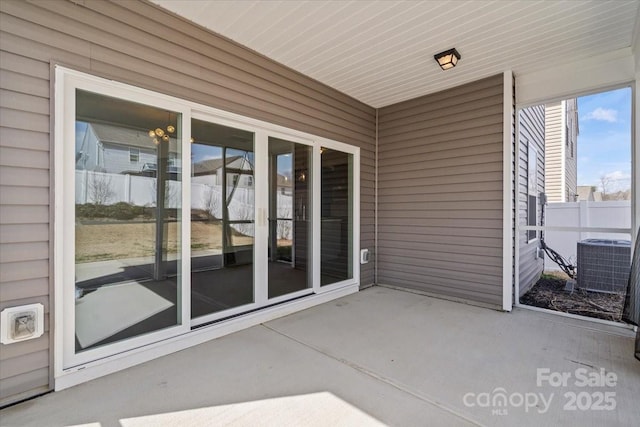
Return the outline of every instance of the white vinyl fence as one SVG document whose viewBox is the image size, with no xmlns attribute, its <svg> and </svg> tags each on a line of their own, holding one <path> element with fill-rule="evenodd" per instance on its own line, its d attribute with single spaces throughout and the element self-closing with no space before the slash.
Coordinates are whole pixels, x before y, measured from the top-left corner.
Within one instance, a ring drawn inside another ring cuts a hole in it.
<svg viewBox="0 0 640 427">
<path fill-rule="evenodd" d="M 569 203 L 549 203 L 545 208 L 545 226 L 554 227 L 585 227 L 608 228 L 631 228 L 631 206 L 630 201 L 609 201 L 595 202 L 582 201 Z M 621 240 L 631 240 L 631 235 L 627 233 L 598 233 L 583 231 L 579 232 L 569 231 L 545 231 L 545 241 L 547 245 L 575 265 L 577 258 L 577 243 L 582 240 L 591 238 Z M 545 256 L 544 266 L 545 270 L 560 271 L 559 267 Z"/>
<path fill-rule="evenodd" d="M 156 178 L 118 174 L 76 170 L 76 183 L 75 200 L 76 204 L 93 203 L 107 205 L 123 202 L 138 206 L 147 206 L 152 207 L 156 205 Z M 218 219 L 222 218 L 223 199 L 222 194 L 222 186 L 215 183 L 215 176 L 195 177 L 191 184 L 191 208 L 206 211 Z M 229 206 L 229 220 L 252 220 L 254 215 L 254 188 L 237 187 L 234 192 L 232 200 Z M 181 181 L 167 181 L 165 208 L 180 208 L 181 192 Z M 292 196 L 278 193 L 278 218 L 291 218 L 292 210 Z M 250 236 L 254 235 L 253 224 L 232 224 L 234 228 L 241 233 Z M 277 238 L 292 239 L 292 227 L 283 227 L 284 234 Z M 279 228 L 278 234 L 283 234 Z"/>
</svg>

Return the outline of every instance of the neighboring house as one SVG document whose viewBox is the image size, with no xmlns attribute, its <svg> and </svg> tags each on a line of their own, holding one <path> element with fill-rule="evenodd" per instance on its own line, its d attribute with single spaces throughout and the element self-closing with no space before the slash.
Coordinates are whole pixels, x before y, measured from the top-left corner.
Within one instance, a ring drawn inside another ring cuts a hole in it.
<svg viewBox="0 0 640 427">
<path fill-rule="evenodd" d="M 578 199 L 577 172 L 577 145 L 578 127 L 577 104 L 576 98 L 563 101 L 521 109 L 519 120 L 520 134 L 519 165 L 520 177 L 518 210 L 520 225 L 542 226 L 542 204 L 541 195 L 545 194 L 548 202 L 572 202 Z M 540 232 L 533 230 L 522 230 L 519 236 L 519 284 L 520 296 L 524 295 L 537 281 L 544 268 L 544 257 L 540 255 Z"/>
<path fill-rule="evenodd" d="M 277 175 L 277 191 L 279 194 L 286 195 L 292 195 L 292 181 L 291 177 L 286 176 L 279 173 Z"/>
<path fill-rule="evenodd" d="M 193 163 L 193 175 L 192 182 L 205 183 L 209 185 L 222 185 L 223 163 L 222 158 L 216 158 Z M 240 170 L 247 171 L 241 174 L 237 173 L 229 173 L 227 179 L 234 180 L 229 185 L 233 184 L 240 188 L 250 188 L 254 187 L 253 165 L 241 156 L 232 156 L 227 159 L 227 169 L 232 170 Z M 290 177 L 278 173 L 277 178 L 277 192 L 283 195 L 292 195 L 292 181 Z"/>
<path fill-rule="evenodd" d="M 242 188 L 252 188 L 254 185 L 253 166 L 248 160 L 241 156 L 231 156 L 227 158 L 226 166 L 227 170 L 227 185 Z M 205 183 L 212 186 L 215 185 L 219 186 L 223 184 L 223 159 L 221 158 L 202 160 L 193 164 L 193 175 L 192 182 Z"/>
<path fill-rule="evenodd" d="M 578 190 L 577 201 L 602 201 L 603 199 L 601 191 L 597 191 L 597 187 L 593 186 L 578 186 L 577 188 Z"/>
<path fill-rule="evenodd" d="M 192 182 L 196 182 L 205 183 L 209 185 L 222 185 L 223 163 L 221 158 L 203 160 L 193 164 L 193 175 Z M 232 170 L 242 170 L 247 171 L 241 174 L 235 173 L 229 173 L 227 179 L 234 180 L 229 185 L 233 184 L 240 188 L 252 188 L 254 184 L 253 165 L 241 156 L 232 156 L 227 159 L 227 169 Z M 292 182 L 291 178 L 278 173 L 278 178 L 277 189 L 280 194 L 287 195 L 292 195 Z"/>
<path fill-rule="evenodd" d="M 546 104 L 545 109 L 545 190 L 548 202 L 575 202 L 578 196 L 577 179 L 577 144 L 579 131 L 578 118 L 577 99 L 573 98 L 557 102 Z"/>
<path fill-rule="evenodd" d="M 157 164 L 157 149 L 146 129 L 134 129 L 100 123 L 86 123 L 86 130 L 82 139 L 79 143 L 78 153 L 76 157 L 76 169 L 87 170 L 118 174 L 125 173 L 136 174 L 142 172 L 154 172 Z M 172 137 L 170 141 L 169 166 L 179 166 L 174 164 L 177 157 L 176 140 Z"/>
<path fill-rule="evenodd" d="M 520 110 L 519 119 L 520 136 L 519 147 L 519 174 L 520 178 L 518 190 L 518 220 L 520 225 L 541 226 L 541 218 L 542 208 L 540 200 L 540 194 L 545 192 L 545 166 L 546 162 L 545 143 L 545 105 L 539 105 Z M 531 230 L 522 230 L 518 236 L 519 252 L 519 272 L 520 296 L 527 292 L 537 281 L 544 268 L 543 257 L 539 256 L 540 232 Z"/>
</svg>

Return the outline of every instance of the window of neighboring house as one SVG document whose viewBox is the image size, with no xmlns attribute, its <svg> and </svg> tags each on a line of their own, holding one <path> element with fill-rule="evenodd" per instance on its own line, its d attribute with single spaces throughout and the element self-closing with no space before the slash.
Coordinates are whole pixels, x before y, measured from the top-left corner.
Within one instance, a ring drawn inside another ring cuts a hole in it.
<svg viewBox="0 0 640 427">
<path fill-rule="evenodd" d="M 573 158 L 574 158 L 575 154 L 574 146 L 574 142 L 575 141 L 571 140 L 570 145 L 570 157 Z"/>
<path fill-rule="evenodd" d="M 232 176 L 232 184 L 235 188 L 238 184 L 239 176 L 236 174 Z"/>
<path fill-rule="evenodd" d="M 130 148 L 129 151 L 129 159 L 130 163 L 135 163 L 136 165 L 139 161 L 140 155 L 140 150 L 135 148 Z"/>
<path fill-rule="evenodd" d="M 565 142 L 568 149 L 568 157 L 573 159 L 575 155 L 574 144 L 572 129 L 574 128 L 574 121 L 578 119 L 575 117 L 574 113 L 567 113 L 567 117 L 565 131 Z"/>
<path fill-rule="evenodd" d="M 568 152 L 567 154 L 569 158 L 573 158 L 574 154 L 574 143 L 571 137 L 572 134 L 570 128 L 571 130 L 572 123 L 571 125 L 571 120 L 568 120 L 567 126 L 565 128 L 565 133 L 566 145 L 568 148 Z"/>
<path fill-rule="evenodd" d="M 252 187 L 253 185 L 253 177 L 251 176 L 249 176 L 247 180 L 247 185 L 248 187 Z"/>
<path fill-rule="evenodd" d="M 528 148 L 528 159 L 527 163 L 528 177 L 528 181 L 527 185 L 528 189 L 527 206 L 527 226 L 537 226 L 537 171 L 538 165 L 537 152 L 536 148 L 529 143 Z M 537 238 L 537 230 L 527 230 L 527 240 L 531 241 Z"/>
</svg>

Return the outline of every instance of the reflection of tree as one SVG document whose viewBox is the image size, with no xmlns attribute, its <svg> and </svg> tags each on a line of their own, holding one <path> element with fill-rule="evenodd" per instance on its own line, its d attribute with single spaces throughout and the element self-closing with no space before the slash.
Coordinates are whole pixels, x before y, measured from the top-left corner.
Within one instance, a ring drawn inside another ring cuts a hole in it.
<svg viewBox="0 0 640 427">
<path fill-rule="evenodd" d="M 115 192 L 112 188 L 112 182 L 111 177 L 101 173 L 91 172 L 91 179 L 89 185 L 89 191 L 91 199 L 95 205 L 105 205 L 115 196 Z"/>
<path fill-rule="evenodd" d="M 283 220 L 281 219 L 277 221 L 277 227 L 276 233 L 279 240 L 283 239 L 288 240 L 292 238 L 292 220 Z M 278 211 L 278 218 L 291 218 L 291 208 L 279 208 Z"/>
<path fill-rule="evenodd" d="M 609 187 L 611 183 L 611 178 L 606 175 L 602 175 L 600 178 L 600 183 L 602 191 L 602 194 L 603 200 L 606 200 L 607 198 Z"/>
<path fill-rule="evenodd" d="M 203 202 L 210 220 L 217 219 L 217 216 L 220 209 L 221 199 L 221 195 L 218 194 L 213 187 L 207 187 L 208 191 L 204 192 L 203 197 Z"/>
<path fill-rule="evenodd" d="M 254 213 L 254 206 L 242 203 L 238 203 L 234 210 L 234 214 L 231 220 L 244 221 L 252 221 Z M 247 223 L 241 223 L 239 224 L 234 224 L 233 226 L 236 230 L 242 234 L 249 236 L 253 236 L 253 224 Z"/>
<path fill-rule="evenodd" d="M 602 175 L 600 178 L 600 186 L 602 190 L 602 200 L 605 201 L 626 200 L 630 200 L 631 194 L 630 189 L 614 191 L 613 192 L 611 188 L 616 186 L 614 182 L 612 182 L 616 180 L 610 176 L 606 175 Z"/>
<path fill-rule="evenodd" d="M 630 200 L 631 196 L 631 192 L 630 189 L 626 189 L 628 190 L 612 192 L 605 195 L 603 193 L 603 196 L 602 201 L 607 201 Z"/>
<path fill-rule="evenodd" d="M 165 197 L 164 201 L 165 203 L 165 207 L 170 208 L 178 207 L 177 203 L 178 197 L 178 190 L 175 186 L 171 185 L 171 181 L 167 180 L 165 183 Z M 153 179 L 150 184 L 151 189 L 152 203 L 157 206 L 157 179 Z"/>
</svg>

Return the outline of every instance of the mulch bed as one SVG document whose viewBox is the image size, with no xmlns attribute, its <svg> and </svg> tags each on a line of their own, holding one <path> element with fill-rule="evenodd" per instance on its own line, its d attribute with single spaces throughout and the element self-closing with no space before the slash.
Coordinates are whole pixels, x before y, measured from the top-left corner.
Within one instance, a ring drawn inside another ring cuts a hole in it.
<svg viewBox="0 0 640 427">
<path fill-rule="evenodd" d="M 539 280 L 520 300 L 521 304 L 533 306 L 557 311 L 619 322 L 621 321 L 624 302 L 624 294 L 612 294 L 586 291 L 581 289 L 574 288 L 573 292 L 565 291 L 566 279 L 556 277 L 544 274 Z"/>
</svg>

